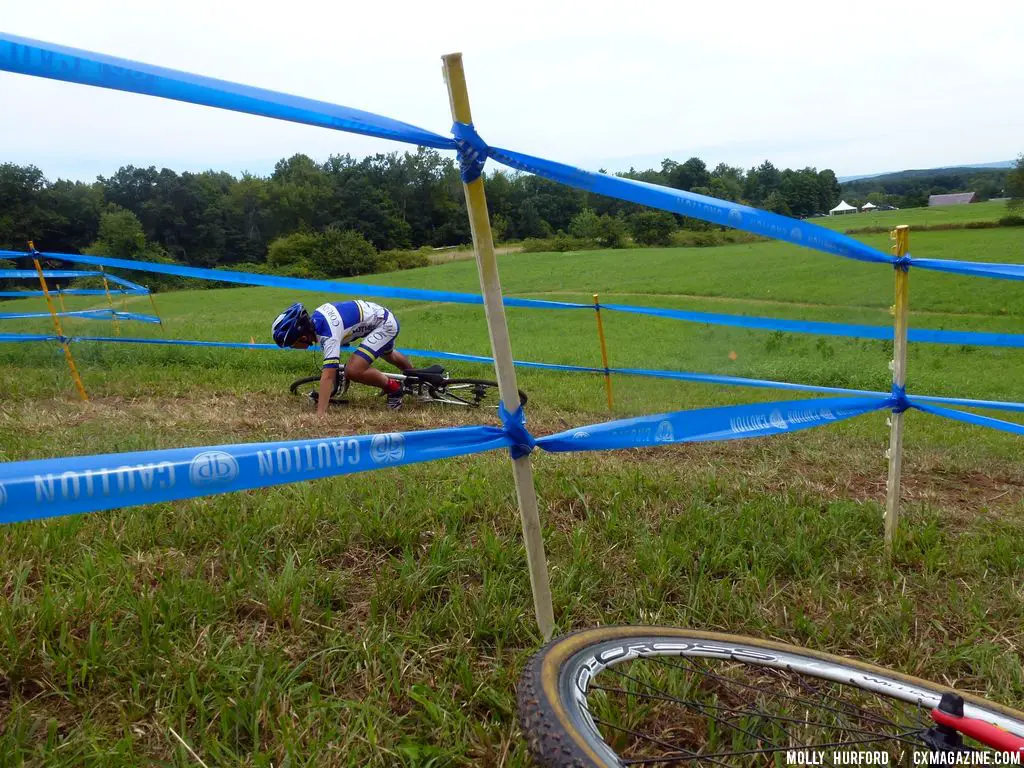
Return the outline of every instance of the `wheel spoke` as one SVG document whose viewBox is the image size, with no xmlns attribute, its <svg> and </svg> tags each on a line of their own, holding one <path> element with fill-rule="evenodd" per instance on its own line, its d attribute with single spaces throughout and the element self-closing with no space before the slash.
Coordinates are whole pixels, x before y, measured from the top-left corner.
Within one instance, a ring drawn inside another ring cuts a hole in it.
<svg viewBox="0 0 1024 768">
<path fill-rule="evenodd" d="M 754 685 L 726 678 L 706 670 L 694 669 L 694 671 L 707 677 L 739 687 L 755 690 L 766 694 L 770 697 L 790 700 L 796 703 L 841 715 L 850 714 L 843 710 L 821 705 L 806 698 L 778 692 L 766 692 Z M 887 725 L 898 725 L 898 723 L 888 719 L 864 714 L 863 718 L 870 722 Z M 680 669 L 688 669 L 667 659 L 655 657 L 649 660 L 662 664 Z"/>
<path fill-rule="evenodd" d="M 611 729 L 630 734 L 654 744 L 672 749 L 675 754 L 683 754 L 688 756 L 688 759 L 703 759 L 705 758 L 695 753 L 659 739 L 639 731 L 614 724 L 595 717 L 594 722 Z M 728 764 L 717 760 L 712 760 L 715 762 L 728 767 Z"/>
<path fill-rule="evenodd" d="M 900 742 L 915 745 L 919 742 L 909 737 L 919 732 L 919 728 L 901 727 L 890 719 L 870 715 L 857 706 L 826 691 L 807 685 L 800 675 L 792 675 L 807 693 L 823 696 L 841 707 L 819 706 L 809 699 L 776 692 L 766 692 L 762 688 L 714 673 L 685 659 L 689 666 L 685 666 L 654 657 L 646 660 L 660 662 L 663 666 L 743 689 L 755 691 L 759 694 L 792 702 L 803 707 L 810 707 L 838 716 L 839 722 L 829 723 L 765 712 L 761 707 L 748 708 L 697 701 L 686 700 L 670 694 L 649 682 L 612 667 L 604 670 L 654 693 L 592 684 L 587 689 L 631 696 L 647 701 L 661 701 L 675 704 L 769 747 L 721 754 L 725 755 L 775 753 L 793 748 L 793 736 L 784 724 L 816 728 L 830 734 L 841 733 L 865 738 L 831 741 L 821 744 L 806 744 L 803 748 L 813 748 L 881 742 Z M 761 722 L 769 722 L 779 728 L 786 745 L 781 745 L 768 735 L 757 733 L 715 713 L 726 713 L 740 718 L 752 717 Z M 854 726 L 847 719 L 851 707 L 855 716 L 867 724 L 892 727 L 896 732 L 882 735 L 863 726 Z M 791 683 L 791 679 L 775 669 L 758 668 L 759 672 L 770 671 L 772 678 L 780 684 Z M 676 762 L 695 759 L 691 757 L 681 758 L 677 755 L 671 760 L 663 758 L 662 762 Z M 649 739 L 648 734 L 636 730 L 636 735 Z M 882 698 L 871 692 L 875 698 Z"/>
<path fill-rule="evenodd" d="M 687 701 L 667 694 L 644 693 L 617 688 L 595 685 L 591 685 L 587 690 L 598 690 L 632 696 L 646 700 L 661 701 L 675 703 L 687 708 L 693 708 L 701 710 L 712 710 L 725 711 L 731 714 L 753 716 L 761 719 L 784 723 L 803 725 L 821 725 L 812 721 L 768 713 L 760 709 L 740 710 L 728 706 Z M 874 732 L 862 728 L 846 727 L 842 731 L 854 734 L 873 734 Z M 739 731 L 755 738 L 759 738 L 768 741 L 764 737 L 751 733 L 733 725 Z M 835 731 L 837 726 L 826 726 Z"/>
<path fill-rule="evenodd" d="M 711 707 L 700 703 L 683 701 L 677 697 L 673 697 L 650 684 L 625 674 L 625 673 L 612 668 L 609 670 L 637 683 L 653 689 L 667 698 L 688 709 L 694 710 L 699 714 L 706 715 L 716 722 L 753 738 L 760 740 L 762 738 L 757 735 L 741 728 L 728 720 L 708 713 L 705 709 L 712 709 L 717 707 Z"/>
</svg>

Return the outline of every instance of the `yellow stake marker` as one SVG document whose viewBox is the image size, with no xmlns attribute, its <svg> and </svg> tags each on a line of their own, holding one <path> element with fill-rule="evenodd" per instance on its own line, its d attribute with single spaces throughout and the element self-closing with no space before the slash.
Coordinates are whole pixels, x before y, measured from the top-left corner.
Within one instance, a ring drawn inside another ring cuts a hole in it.
<svg viewBox="0 0 1024 768">
<path fill-rule="evenodd" d="M 32 259 L 37 272 L 48 308 L 50 312 L 57 335 L 63 340 L 64 336 L 60 320 L 55 310 L 45 279 L 41 265 L 38 259 Z M 82 401 L 88 401 L 87 394 L 76 367 L 68 343 L 62 340 L 61 345 L 74 382 Z M 34 244 L 31 240 L 29 244 L 30 250 L 35 251 Z"/>
<path fill-rule="evenodd" d="M 600 346 L 604 370 L 605 386 L 609 410 L 613 410 L 613 400 L 612 387 L 609 370 L 609 364 L 605 338 L 598 294 L 593 294 L 594 305 Z"/>
<path fill-rule="evenodd" d="M 474 248 L 501 399 L 511 411 L 518 407 L 519 397 L 491 229 L 482 178 L 478 178 L 464 186 Z M 543 637 L 546 641 L 552 636 L 554 625 L 552 602 L 532 470 L 529 455 L 513 460 L 513 471 L 518 498 L 537 623 Z M 455 122 L 471 125 L 472 119 L 461 53 L 443 56 L 445 78 L 448 90 L 452 117 Z"/>
<path fill-rule="evenodd" d="M 166 333 L 160 316 L 156 306 L 152 291 L 147 286 L 147 290 L 150 301 L 155 315 L 158 319 L 161 330 L 166 337 Z"/>
<path fill-rule="evenodd" d="M 108 305 L 112 313 L 112 320 L 116 336 L 120 336 L 120 329 L 119 320 L 115 312 L 110 291 L 105 273 L 104 267 L 100 266 L 105 294 L 108 302 Z"/>
<path fill-rule="evenodd" d="M 885 551 L 890 555 L 898 522 L 901 486 L 902 453 L 904 413 L 891 413 L 890 444 L 888 454 L 889 464 L 885 518 Z M 909 270 L 897 268 L 895 272 L 894 339 L 894 355 L 892 363 L 893 384 L 901 388 L 905 387 L 908 320 L 909 283 Z M 907 256 L 909 248 L 909 226 L 901 225 L 896 228 L 894 250 L 897 257 Z"/>
</svg>

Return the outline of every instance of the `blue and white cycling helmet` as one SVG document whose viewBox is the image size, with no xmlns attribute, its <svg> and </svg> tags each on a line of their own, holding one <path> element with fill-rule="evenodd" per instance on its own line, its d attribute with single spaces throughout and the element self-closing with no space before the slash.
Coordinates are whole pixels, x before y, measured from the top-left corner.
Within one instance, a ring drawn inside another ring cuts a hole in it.
<svg viewBox="0 0 1024 768">
<path fill-rule="evenodd" d="M 290 346 L 301 336 L 309 331 L 312 326 L 310 318 L 303 304 L 295 303 L 289 307 L 274 320 L 272 327 L 272 333 L 275 343 L 280 347 L 286 347 Z"/>
</svg>

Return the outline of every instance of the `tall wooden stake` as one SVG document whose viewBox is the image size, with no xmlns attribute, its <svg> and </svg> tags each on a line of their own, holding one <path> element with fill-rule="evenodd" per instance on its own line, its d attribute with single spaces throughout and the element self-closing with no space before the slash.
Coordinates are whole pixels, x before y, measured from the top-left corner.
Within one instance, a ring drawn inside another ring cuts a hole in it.
<svg viewBox="0 0 1024 768">
<path fill-rule="evenodd" d="M 156 306 L 152 291 L 146 286 L 147 290 L 147 294 L 149 297 L 154 314 L 157 318 L 162 332 L 166 337 L 166 333 L 160 316 Z"/>
<path fill-rule="evenodd" d="M 485 195 L 483 179 L 478 178 L 464 186 L 473 242 L 500 394 L 503 402 L 513 411 L 519 404 L 518 388 L 504 310 L 500 283 Z M 529 455 L 513 460 L 513 471 L 519 504 L 537 623 L 545 641 L 551 638 L 554 628 L 553 609 L 536 494 Z M 472 118 L 461 53 L 454 53 L 443 57 L 445 78 L 448 90 L 452 117 L 455 122 L 471 124 Z"/>
<path fill-rule="evenodd" d="M 85 402 L 89 399 L 74 362 L 68 343 L 63 340 L 64 336 L 59 317 L 56 312 L 45 278 L 40 261 L 34 257 L 33 261 L 52 320 L 56 333 L 61 339 L 61 345 L 72 377 L 81 399 Z M 30 241 L 29 246 L 31 251 L 35 252 L 34 243 Z"/>
<path fill-rule="evenodd" d="M 593 294 L 597 327 L 604 371 L 605 385 L 608 406 L 609 410 L 613 410 L 613 401 L 612 386 L 609 369 L 609 363 L 605 335 L 603 329 L 603 325 L 598 294 Z"/>
<path fill-rule="evenodd" d="M 904 413 L 891 413 L 890 443 L 888 453 L 889 465 L 887 485 L 887 499 L 885 517 L 885 551 L 891 555 L 898 520 L 901 489 L 902 449 L 903 439 Z M 898 267 L 895 271 L 894 339 L 894 355 L 892 363 L 893 384 L 901 389 L 905 387 L 908 321 L 909 271 Z M 895 229 L 895 256 L 900 257 L 907 255 L 909 248 L 909 226 L 901 225 Z"/>
<path fill-rule="evenodd" d="M 109 308 L 111 312 L 111 317 L 116 336 L 120 336 L 120 326 L 119 319 L 114 308 L 108 283 L 103 266 L 100 266 L 101 275 L 104 289 Z"/>
</svg>

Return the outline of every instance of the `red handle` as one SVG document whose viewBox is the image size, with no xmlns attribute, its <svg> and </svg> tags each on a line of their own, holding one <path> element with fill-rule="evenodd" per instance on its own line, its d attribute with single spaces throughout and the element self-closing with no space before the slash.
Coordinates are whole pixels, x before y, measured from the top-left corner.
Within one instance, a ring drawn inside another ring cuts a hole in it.
<svg viewBox="0 0 1024 768">
<path fill-rule="evenodd" d="M 1024 754 L 1024 739 L 1018 737 L 999 727 L 978 719 L 951 715 L 936 708 L 931 711 L 931 717 L 938 723 L 954 729 L 998 751 L 1007 752 L 1018 752 Z"/>
</svg>

